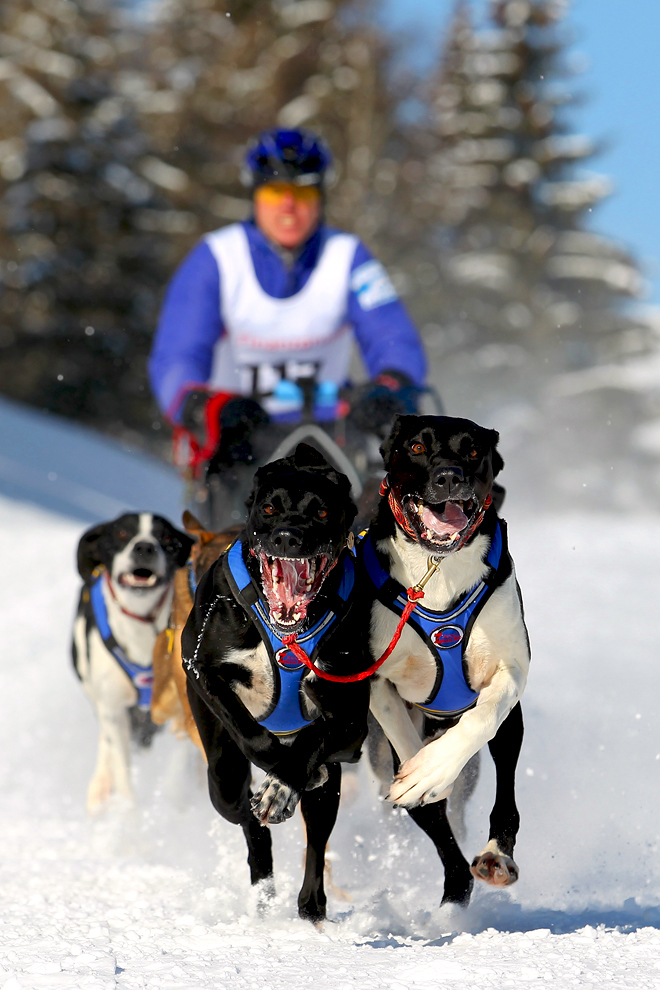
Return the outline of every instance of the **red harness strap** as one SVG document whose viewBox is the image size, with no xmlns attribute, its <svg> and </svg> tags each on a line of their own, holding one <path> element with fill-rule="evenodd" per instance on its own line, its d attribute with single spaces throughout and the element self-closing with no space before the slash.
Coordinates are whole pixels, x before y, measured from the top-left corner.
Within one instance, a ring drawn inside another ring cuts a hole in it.
<svg viewBox="0 0 660 990">
<path fill-rule="evenodd" d="M 424 597 L 424 592 L 420 587 L 407 589 L 408 602 L 405 607 L 392 639 L 386 650 L 376 662 L 366 670 L 355 674 L 345 675 L 333 675 L 316 666 L 309 656 L 296 642 L 296 634 L 291 634 L 284 637 L 282 641 L 301 662 L 322 679 L 338 683 L 345 683 L 361 681 L 371 676 L 378 670 L 391 654 L 400 639 L 403 629 L 416 605 L 418 600 Z"/>
<path fill-rule="evenodd" d="M 367 670 L 352 675 L 333 675 L 317 667 L 308 655 L 296 642 L 296 633 L 285 636 L 282 641 L 305 666 L 322 679 L 338 683 L 345 683 L 361 681 L 373 675 L 389 657 L 398 643 L 404 628 L 418 601 L 424 597 L 424 586 L 440 564 L 440 558 L 431 558 L 426 576 L 415 586 L 407 590 L 408 600 L 391 641 L 381 657 Z M 386 478 L 381 483 L 379 494 L 383 497 L 387 494 L 389 504 L 397 522 L 405 532 L 416 540 L 418 536 L 406 519 L 400 504 L 393 494 Z M 455 549 L 461 549 L 483 520 L 485 513 L 492 503 L 492 496 L 488 494 L 472 525 Z"/>
<path fill-rule="evenodd" d="M 217 448 L 220 437 L 220 412 L 224 405 L 233 397 L 233 393 L 219 392 L 210 396 L 205 408 L 205 440 L 203 446 L 198 440 L 194 434 L 179 424 L 173 424 L 173 460 L 176 466 L 190 469 L 193 477 L 197 477 L 200 469 L 211 457 Z"/>
</svg>

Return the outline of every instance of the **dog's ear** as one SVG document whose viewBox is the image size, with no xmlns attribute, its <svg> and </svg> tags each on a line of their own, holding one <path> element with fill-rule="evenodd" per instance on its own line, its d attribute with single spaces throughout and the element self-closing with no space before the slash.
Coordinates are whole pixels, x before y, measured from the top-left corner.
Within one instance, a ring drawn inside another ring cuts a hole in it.
<svg viewBox="0 0 660 990">
<path fill-rule="evenodd" d="M 179 546 L 176 552 L 175 560 L 178 567 L 183 567 L 186 563 L 190 554 L 190 551 L 195 542 L 190 536 L 172 526 L 170 535 L 173 542 L 178 542 Z M 212 539 L 214 534 L 210 534 Z"/>
<path fill-rule="evenodd" d="M 391 455 L 394 444 L 401 430 L 403 417 L 398 414 L 394 418 L 390 435 L 383 443 L 380 448 L 380 452 L 383 458 L 385 469 L 389 470 L 391 462 Z"/>
<path fill-rule="evenodd" d="M 497 430 L 489 430 L 492 449 L 492 459 L 493 475 L 495 478 L 504 467 L 504 462 L 499 452 L 496 448 L 500 438 Z"/>
<path fill-rule="evenodd" d="M 77 554 L 77 565 L 79 573 L 85 583 L 89 583 L 96 568 L 107 563 L 101 553 L 99 545 L 107 529 L 107 522 L 96 526 L 85 532 L 79 542 Z"/>
<path fill-rule="evenodd" d="M 187 508 L 182 515 L 182 523 L 186 531 L 196 537 L 200 545 L 203 546 L 210 542 L 215 538 L 217 534 L 211 531 L 205 530 L 201 523 Z"/>
<path fill-rule="evenodd" d="M 326 469 L 330 467 L 329 463 L 323 455 L 317 449 L 306 443 L 299 443 L 296 447 L 293 456 L 293 462 L 296 468 L 301 469 Z"/>
</svg>

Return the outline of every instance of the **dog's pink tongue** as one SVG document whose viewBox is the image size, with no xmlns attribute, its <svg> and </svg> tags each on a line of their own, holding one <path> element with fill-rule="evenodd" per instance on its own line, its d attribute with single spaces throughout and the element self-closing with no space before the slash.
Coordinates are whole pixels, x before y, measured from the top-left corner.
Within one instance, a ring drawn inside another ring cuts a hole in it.
<svg viewBox="0 0 660 990">
<path fill-rule="evenodd" d="M 300 559 L 284 559 L 280 558 L 277 563 L 280 569 L 280 581 L 277 587 L 278 597 L 288 611 L 305 595 L 307 590 L 306 583 L 309 571 L 309 561 Z"/>
<path fill-rule="evenodd" d="M 424 507 L 421 517 L 425 527 L 436 535 L 442 537 L 450 536 L 462 530 L 467 524 L 468 520 L 458 504 L 450 501 L 445 502 L 445 510 L 441 516 L 428 507 Z"/>
</svg>

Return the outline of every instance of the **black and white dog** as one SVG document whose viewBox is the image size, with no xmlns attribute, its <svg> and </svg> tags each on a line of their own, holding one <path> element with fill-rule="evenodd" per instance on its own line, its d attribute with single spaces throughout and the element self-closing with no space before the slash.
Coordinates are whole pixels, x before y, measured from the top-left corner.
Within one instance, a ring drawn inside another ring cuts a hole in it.
<svg viewBox="0 0 660 990">
<path fill-rule="evenodd" d="M 181 640 L 191 708 L 207 755 L 210 798 L 219 815 L 242 827 L 246 839 L 252 884 L 267 881 L 262 889 L 267 898 L 273 890 L 273 864 L 269 826 L 290 818 L 299 801 L 307 832 L 305 875 L 297 903 L 300 916 L 318 924 L 327 914 L 323 880 L 325 848 L 336 819 L 340 792 L 341 762 L 357 762 L 365 735 L 368 704 L 368 682 L 335 683 L 311 671 L 300 656 L 312 661 L 316 670 L 340 677 L 369 666 L 368 605 L 357 586 L 349 530 L 356 513 L 347 477 L 335 471 L 315 449 L 301 443 L 292 455 L 266 465 L 256 473 L 245 529 L 231 548 L 212 565 L 199 583 L 193 608 Z M 251 789 L 252 764 L 268 774 L 253 796 Z"/>
<path fill-rule="evenodd" d="M 504 464 L 496 448 L 499 435 L 468 420 L 440 416 L 404 416 L 396 418 L 391 435 L 381 449 L 388 474 L 375 521 L 362 545 L 362 560 L 376 597 L 371 619 L 371 648 L 374 659 L 381 657 L 401 626 L 409 588 L 415 605 L 396 645 L 371 684 L 371 710 L 385 732 L 401 764 L 390 790 L 389 799 L 408 810 L 415 821 L 433 840 L 445 866 L 444 902 L 468 903 L 474 876 L 497 886 L 515 882 L 519 871 L 511 856 L 520 821 L 514 797 L 514 774 L 524 732 L 519 700 L 525 686 L 530 657 L 521 599 L 507 545 L 505 522 L 498 518 L 491 497 L 493 479 Z M 498 784 L 488 843 L 469 868 L 456 842 L 446 816 L 446 799 L 463 768 L 487 742 L 495 762 Z"/>
<path fill-rule="evenodd" d="M 174 572 L 186 562 L 193 540 L 161 517 L 150 513 L 131 513 L 90 529 L 81 538 L 78 549 L 78 569 L 84 583 L 74 628 L 73 645 L 74 667 L 96 711 L 99 722 L 99 739 L 97 764 L 87 792 L 87 808 L 90 813 L 98 812 L 113 793 L 128 801 L 134 801 L 129 759 L 131 734 L 138 743 L 149 745 L 155 728 L 149 716 L 152 678 L 153 649 L 157 635 L 168 626 Z"/>
</svg>

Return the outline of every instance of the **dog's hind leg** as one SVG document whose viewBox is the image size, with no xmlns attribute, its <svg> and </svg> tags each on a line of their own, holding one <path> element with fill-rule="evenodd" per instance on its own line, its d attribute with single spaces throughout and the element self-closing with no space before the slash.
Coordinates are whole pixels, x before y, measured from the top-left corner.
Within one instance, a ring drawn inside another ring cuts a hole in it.
<svg viewBox="0 0 660 990">
<path fill-rule="evenodd" d="M 519 702 L 512 710 L 488 745 L 496 767 L 496 796 L 490 819 L 489 841 L 483 851 L 473 860 L 471 869 L 474 876 L 487 883 L 497 886 L 511 885 L 518 879 L 519 871 L 513 859 L 513 851 L 520 822 L 520 818 L 515 799 L 515 771 L 522 743 L 524 730 L 521 707 Z"/>
<path fill-rule="evenodd" d="M 338 762 L 325 764 L 329 777 L 322 786 L 303 792 L 300 804 L 307 834 L 304 881 L 298 897 L 298 912 L 300 917 L 318 925 L 326 918 L 326 896 L 324 886 L 324 871 L 326 846 L 336 820 L 339 804 L 341 784 L 341 766 Z"/>
<path fill-rule="evenodd" d="M 475 789 L 478 781 L 480 768 L 480 752 L 477 752 L 468 762 L 459 775 L 455 782 L 451 795 L 448 800 L 448 818 L 453 832 L 459 842 L 463 842 L 466 838 L 467 830 L 465 819 L 467 804 Z"/>
</svg>

